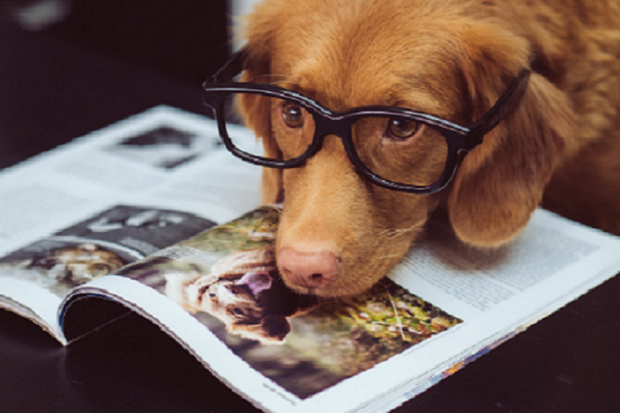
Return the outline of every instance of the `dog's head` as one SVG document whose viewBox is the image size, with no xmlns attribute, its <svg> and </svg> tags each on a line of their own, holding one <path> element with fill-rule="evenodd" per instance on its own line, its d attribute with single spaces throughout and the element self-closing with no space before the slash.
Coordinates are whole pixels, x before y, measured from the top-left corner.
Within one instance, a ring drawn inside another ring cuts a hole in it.
<svg viewBox="0 0 620 413">
<path fill-rule="evenodd" d="M 274 311 L 267 292 L 272 287 L 273 281 L 272 275 L 263 271 L 254 271 L 244 274 L 240 279 L 233 279 L 222 277 L 201 277 L 192 284 L 188 285 L 187 294 L 195 304 L 196 308 L 215 316 L 223 322 L 229 332 L 265 343 L 282 342 L 290 330 L 290 325 L 285 316 Z"/>
<path fill-rule="evenodd" d="M 285 201 L 277 237 L 278 266 L 286 283 L 298 291 L 325 296 L 347 295 L 364 291 L 380 279 L 405 253 L 434 209 L 444 205 L 457 236 L 473 246 L 493 247 L 510 241 L 528 222 L 556 165 L 572 147 L 573 116 L 567 97 L 546 78 L 561 79 L 562 69 L 543 56 L 561 52 L 558 45 L 541 43 L 533 47 L 528 37 L 503 20 L 493 2 L 374 0 L 352 2 L 345 0 L 267 0 L 256 8 L 247 21 L 245 70 L 242 81 L 274 84 L 304 94 L 336 112 L 366 105 L 398 106 L 430 114 L 464 125 L 481 117 L 493 105 L 522 68 L 535 69 L 519 107 L 484 138 L 484 142 L 465 157 L 448 189 L 432 195 L 416 195 L 380 188 L 359 176 L 338 136 L 326 136 L 321 150 L 302 167 L 283 170 L 265 169 L 263 175 L 264 203 Z M 240 106 L 248 124 L 263 141 L 267 155 L 284 158 L 294 136 L 284 120 L 282 110 L 272 106 L 267 99 L 258 96 L 241 99 Z M 424 162 L 385 166 L 404 176 L 428 173 Z M 367 133 L 360 129 L 352 133 Z"/>
<path fill-rule="evenodd" d="M 281 344 L 292 328 L 287 318 L 302 310 L 307 309 L 303 305 L 306 301 L 283 285 L 275 266 L 275 262 L 269 248 L 239 251 L 224 258 L 213 265 L 210 274 L 206 275 L 195 273 L 172 273 L 166 275 L 166 294 L 192 313 L 205 312 L 217 318 L 225 324 L 227 332 L 246 338 L 259 341 L 264 344 Z"/>
</svg>

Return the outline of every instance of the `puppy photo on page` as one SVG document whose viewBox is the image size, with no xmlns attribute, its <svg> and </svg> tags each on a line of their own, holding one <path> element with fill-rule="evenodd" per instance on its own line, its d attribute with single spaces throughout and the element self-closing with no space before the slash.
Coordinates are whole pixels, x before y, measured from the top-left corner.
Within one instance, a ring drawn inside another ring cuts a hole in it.
<svg viewBox="0 0 620 413">
<path fill-rule="evenodd" d="M 166 279 L 165 294 L 193 314 L 202 311 L 220 320 L 225 326 L 228 333 L 259 342 L 263 344 L 281 344 L 291 329 L 288 319 L 309 312 L 319 304 L 316 297 L 296 294 L 282 284 L 275 263 L 275 259 L 272 249 L 268 246 L 235 252 L 222 258 L 212 265 L 207 274 L 197 271 L 188 273 L 174 272 L 165 275 Z"/>
<path fill-rule="evenodd" d="M 369 289 L 398 262 L 424 230 L 427 219 L 436 209 L 444 209 L 457 238 L 472 247 L 493 248 L 509 243 L 524 228 L 539 205 L 588 225 L 620 235 L 620 0 L 585 1 L 433 0 L 266 0 L 258 4 L 245 22 L 245 46 L 204 84 L 206 104 L 213 108 L 225 146 L 243 160 L 263 166 L 263 203 L 284 202 L 275 247 L 278 271 L 285 283 L 297 292 L 327 297 L 352 295 Z M 263 143 L 261 151 L 225 125 L 239 115 Z"/>
</svg>

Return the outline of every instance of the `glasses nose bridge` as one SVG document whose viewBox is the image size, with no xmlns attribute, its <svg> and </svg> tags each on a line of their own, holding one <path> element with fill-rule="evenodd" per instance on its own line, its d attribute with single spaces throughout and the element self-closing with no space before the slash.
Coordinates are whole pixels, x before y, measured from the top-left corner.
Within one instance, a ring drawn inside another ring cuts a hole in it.
<svg viewBox="0 0 620 413">
<path fill-rule="evenodd" d="M 324 115 L 315 116 L 315 135 L 314 139 L 315 149 L 313 154 L 315 154 L 322 148 L 324 141 L 327 136 L 334 136 L 339 138 L 342 142 L 347 154 L 350 150 L 349 145 L 351 130 L 351 125 L 347 118 L 339 116 L 332 117 L 328 117 Z"/>
<path fill-rule="evenodd" d="M 326 136 L 332 134 L 344 139 L 350 134 L 350 125 L 346 118 L 342 116 L 327 116 L 323 114 L 319 114 L 318 116 L 315 116 L 315 134 L 319 134 L 318 138 L 322 139 Z"/>
</svg>

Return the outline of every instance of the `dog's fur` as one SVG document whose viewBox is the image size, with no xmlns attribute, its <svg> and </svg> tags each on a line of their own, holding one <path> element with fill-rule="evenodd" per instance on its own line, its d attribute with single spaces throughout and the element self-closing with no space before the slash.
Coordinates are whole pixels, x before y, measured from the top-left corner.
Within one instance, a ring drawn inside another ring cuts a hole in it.
<svg viewBox="0 0 620 413">
<path fill-rule="evenodd" d="M 245 34 L 248 55 L 242 81 L 270 83 L 301 92 L 335 111 L 366 105 L 400 106 L 428 113 L 463 124 L 479 119 L 506 89 L 522 68 L 533 70 L 526 93 L 515 111 L 483 139 L 484 143 L 466 156 L 450 188 L 433 195 L 419 196 L 381 189 L 358 176 L 338 137 L 326 137 L 322 150 L 303 167 L 287 170 L 264 169 L 262 198 L 266 204 L 286 200 L 277 237 L 277 252 L 290 247 L 302 253 L 330 252 L 338 262 L 338 277 L 325 288 L 311 289 L 294 283 L 282 270 L 285 281 L 296 290 L 326 296 L 348 295 L 368 289 L 400 259 L 421 231 L 430 213 L 439 206 L 445 208 L 457 236 L 472 246 L 493 247 L 509 242 L 525 227 L 533 211 L 540 204 L 575 220 L 619 234 L 620 230 L 620 1 L 505 0 L 266 0 L 248 17 Z M 267 154 L 282 157 L 278 143 L 284 139 L 277 114 L 263 98 L 247 99 L 240 103 L 248 125 L 262 138 Z M 416 173 L 403 169 L 402 174 Z"/>
<path fill-rule="evenodd" d="M 166 274 L 166 295 L 174 300 L 191 313 L 203 312 L 213 315 L 225 324 L 226 329 L 229 333 L 266 344 L 282 344 L 291 329 L 288 319 L 305 313 L 316 307 L 319 303 L 315 297 L 299 295 L 285 286 L 280 279 L 275 262 L 275 255 L 271 247 L 264 247 L 236 252 L 219 260 L 212 266 L 209 274 L 187 273 L 174 273 Z M 259 281 L 260 286 L 244 280 L 244 276 L 249 273 L 259 273 L 266 274 L 268 282 Z"/>
</svg>

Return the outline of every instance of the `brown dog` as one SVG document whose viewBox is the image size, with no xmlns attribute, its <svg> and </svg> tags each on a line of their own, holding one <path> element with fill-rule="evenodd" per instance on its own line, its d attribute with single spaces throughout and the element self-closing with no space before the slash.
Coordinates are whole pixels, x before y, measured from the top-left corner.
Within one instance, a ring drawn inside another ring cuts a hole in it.
<svg viewBox="0 0 620 413">
<path fill-rule="evenodd" d="M 532 71 L 525 94 L 516 109 L 484 138 L 484 142 L 465 157 L 449 187 L 433 195 L 416 195 L 380 188 L 361 177 L 348 157 L 341 139 L 327 135 L 320 150 L 300 168 L 263 170 L 263 195 L 265 204 L 286 200 L 277 236 L 277 261 L 286 284 L 301 292 L 327 296 L 353 295 L 370 287 L 400 259 L 421 232 L 430 213 L 438 207 L 443 206 L 458 237 L 472 246 L 493 247 L 509 242 L 523 229 L 536 207 L 541 204 L 568 217 L 620 234 L 620 10 L 620 0 L 585 1 L 537 0 L 529 1 L 417 0 L 266 0 L 247 18 L 245 71 L 241 81 L 273 84 L 309 96 L 335 112 L 368 105 L 398 106 L 427 113 L 464 125 L 476 120 L 491 107 L 523 68 Z M 263 140 L 266 153 L 272 157 L 287 157 L 284 149 L 296 144 L 279 111 L 264 98 L 241 100 L 246 122 Z M 425 170 L 401 165 L 387 165 L 392 175 L 424 174 Z"/>
</svg>

